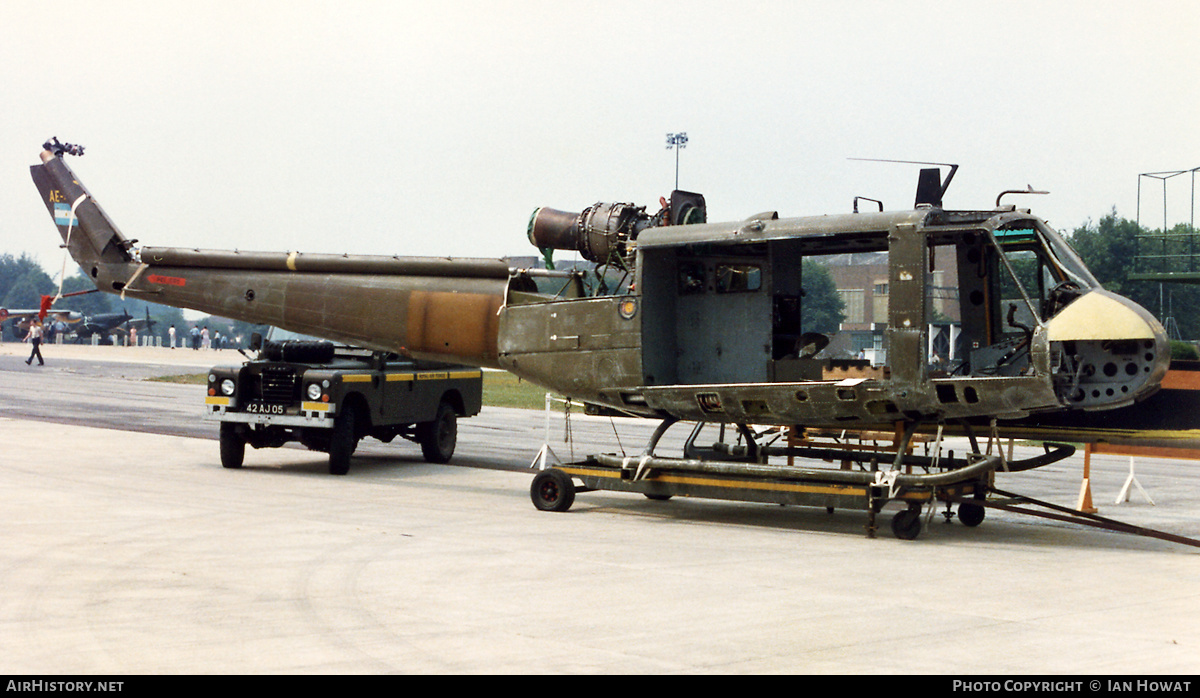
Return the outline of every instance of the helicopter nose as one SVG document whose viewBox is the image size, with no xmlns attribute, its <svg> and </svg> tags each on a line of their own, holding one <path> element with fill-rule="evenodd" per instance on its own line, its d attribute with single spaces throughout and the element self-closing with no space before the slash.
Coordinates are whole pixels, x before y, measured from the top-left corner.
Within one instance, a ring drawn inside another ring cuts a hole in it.
<svg viewBox="0 0 1200 698">
<path fill-rule="evenodd" d="M 1169 343 L 1164 328 L 1151 313 L 1128 299 L 1097 288 L 1084 294 L 1046 322 L 1047 335 L 1052 351 L 1061 355 L 1060 395 L 1068 404 L 1086 409 L 1103 409 L 1123 406 L 1148 396 L 1158 389 L 1170 363 Z"/>
</svg>

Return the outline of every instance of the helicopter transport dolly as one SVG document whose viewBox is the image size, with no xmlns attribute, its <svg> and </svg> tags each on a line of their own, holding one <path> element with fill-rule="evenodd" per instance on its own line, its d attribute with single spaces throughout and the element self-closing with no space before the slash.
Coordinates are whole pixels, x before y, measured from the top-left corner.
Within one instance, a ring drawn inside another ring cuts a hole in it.
<svg viewBox="0 0 1200 698">
<path fill-rule="evenodd" d="M 968 527 L 982 523 L 994 471 L 1014 472 L 1044 466 L 1071 456 L 1076 448 L 1065 444 L 1046 444 L 1045 453 L 1018 461 L 1006 460 L 998 448 L 996 454 L 975 452 L 959 458 L 951 451 L 942 456 L 940 434 L 931 456 L 912 453 L 914 427 L 908 425 L 892 448 L 792 438 L 784 447 L 759 442 L 773 434 L 776 443 L 784 432 L 775 429 L 758 434 L 739 424 L 737 444 L 725 443 L 725 428 L 719 424 L 720 440 L 707 447 L 698 445 L 707 423 L 697 423 L 686 441 L 682 458 L 655 456 L 655 447 L 674 420 L 662 422 L 641 455 L 596 454 L 579 461 L 542 469 L 531 483 L 531 500 L 539 510 L 564 512 L 572 506 L 576 493 L 600 490 L 635 492 L 652 499 L 664 500 L 678 496 L 866 511 L 868 536 L 875 535 L 877 514 L 892 500 L 906 505 L 891 521 L 892 532 L 901 539 L 916 539 L 921 529 L 920 512 L 925 505 L 935 501 L 958 504 L 957 517 Z M 797 458 L 816 463 L 840 463 L 840 467 L 793 464 Z M 788 464 L 770 464 L 771 458 L 787 458 Z"/>
</svg>

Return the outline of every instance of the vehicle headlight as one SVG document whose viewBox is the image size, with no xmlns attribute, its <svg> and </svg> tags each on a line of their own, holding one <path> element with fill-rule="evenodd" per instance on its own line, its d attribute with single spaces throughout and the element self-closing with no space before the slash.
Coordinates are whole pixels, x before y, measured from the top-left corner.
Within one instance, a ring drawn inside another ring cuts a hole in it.
<svg viewBox="0 0 1200 698">
<path fill-rule="evenodd" d="M 235 382 L 229 378 L 223 379 L 220 384 L 220 389 L 223 395 L 232 396 L 235 391 Z"/>
<path fill-rule="evenodd" d="M 317 383 L 313 383 L 308 386 L 307 390 L 307 394 L 310 400 L 319 400 L 321 396 L 322 392 L 321 386 Z"/>
</svg>

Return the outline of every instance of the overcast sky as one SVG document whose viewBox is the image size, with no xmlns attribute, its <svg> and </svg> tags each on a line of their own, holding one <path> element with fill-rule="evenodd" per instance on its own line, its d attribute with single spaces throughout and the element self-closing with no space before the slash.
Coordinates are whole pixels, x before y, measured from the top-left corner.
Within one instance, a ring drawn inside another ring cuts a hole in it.
<svg viewBox="0 0 1200 698">
<path fill-rule="evenodd" d="M 961 167 L 944 203 L 951 208 L 991 208 L 999 191 L 1031 185 L 1051 195 L 1013 199 L 1066 231 L 1109 212 L 1136 218 L 1138 174 L 1200 167 L 1199 3 L 1192 0 L 1121 2 L 892 2 L 766 1 L 404 1 L 70 2 L 7 0 L 0 8 L 0 252 L 30 254 L 53 274 L 63 262 L 57 234 L 28 174 L 50 135 L 88 148 L 70 164 L 127 236 L 152 245 L 231 249 L 493 257 L 534 254 L 524 235 L 529 216 L 539 205 L 577 211 L 597 201 L 635 202 L 651 208 L 674 187 L 675 154 L 664 146 L 667 132 L 687 132 L 690 142 L 680 154 L 680 187 L 706 195 L 710 220 L 732 220 L 770 209 L 787 216 L 848 212 L 856 194 L 882 200 L 889 209 L 912 207 L 918 166 L 853 161 L 852 157 L 957 162 Z M 1173 179 L 1167 190 L 1171 225 L 1191 216 L 1191 181 L 1187 175 Z M 1141 221 L 1157 226 L 1163 219 L 1162 184 L 1143 181 Z"/>
</svg>

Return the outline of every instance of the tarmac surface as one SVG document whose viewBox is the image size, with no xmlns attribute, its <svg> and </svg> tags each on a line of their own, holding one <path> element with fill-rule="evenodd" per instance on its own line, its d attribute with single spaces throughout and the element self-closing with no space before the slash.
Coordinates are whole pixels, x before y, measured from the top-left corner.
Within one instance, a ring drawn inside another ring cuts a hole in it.
<svg viewBox="0 0 1200 698">
<path fill-rule="evenodd" d="M 480 673 L 729 674 L 774 673 L 1017 675 L 1193 674 L 1200 671 L 1200 548 L 993 510 L 977 529 L 943 522 L 936 512 L 917 541 L 897 540 L 884 523 L 876 539 L 864 535 L 864 513 L 678 498 L 664 502 L 612 491 L 581 493 L 569 513 L 538 512 L 529 500 L 530 464 L 548 434 L 542 412 L 494 408 L 461 423 L 453 466 L 426 465 L 413 443 L 364 441 L 346 477 L 328 476 L 326 455 L 295 448 L 249 450 L 242 471 L 220 468 L 214 423 L 202 420 L 202 387 L 145 381 L 151 376 L 201 372 L 213 364 L 240 362 L 235 352 L 46 345 L 46 367 L 26 366 L 27 345 L 0 343 L 0 480 L 3 484 L 0 512 L 0 672 L 11 674 L 279 674 Z M 1131 470 L 1128 457 L 1092 457 L 1092 494 L 1102 516 L 1200 539 L 1200 462 L 1137 459 L 1136 476 L 1146 493 L 1113 503 Z M 638 452 L 653 424 L 574 415 L 568 445 L 561 415 L 551 422 L 549 442 L 562 458 L 598 450 Z M 1082 455 L 1029 473 L 997 476 L 997 486 L 1073 507 L 1081 485 Z"/>
</svg>

